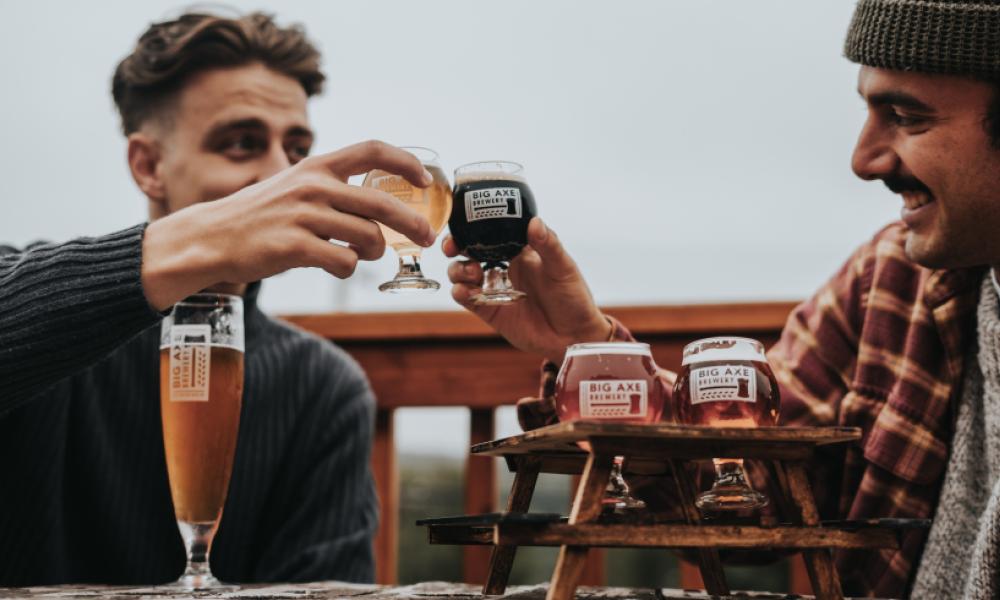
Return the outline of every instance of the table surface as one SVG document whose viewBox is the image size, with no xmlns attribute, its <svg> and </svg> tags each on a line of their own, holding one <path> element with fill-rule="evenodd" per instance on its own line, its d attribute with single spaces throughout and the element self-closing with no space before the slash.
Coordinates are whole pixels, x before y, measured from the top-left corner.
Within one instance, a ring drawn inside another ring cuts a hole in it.
<svg viewBox="0 0 1000 600">
<path fill-rule="evenodd" d="M 861 428 L 852 427 L 769 427 L 747 428 L 697 426 L 661 423 L 649 424 L 631 424 L 585 421 L 573 421 L 550 425 L 514 436 L 474 445 L 471 449 L 472 454 L 499 456 L 521 453 L 555 451 L 584 454 L 576 445 L 579 441 L 603 439 L 640 439 L 644 444 L 675 443 L 687 445 L 702 443 L 706 444 L 733 443 L 751 447 L 778 444 L 822 445 L 854 442 L 862 438 Z"/>
<path fill-rule="evenodd" d="M 168 600 L 193 598 L 216 599 L 285 599 L 308 600 L 343 598 L 366 600 L 428 599 L 432 600 L 463 599 L 544 600 L 548 584 L 529 586 L 511 586 L 503 596 L 482 597 L 480 586 L 441 582 L 429 582 L 397 587 L 352 584 L 337 582 L 321 582 L 304 584 L 283 584 L 228 586 L 219 590 L 190 592 L 172 589 L 168 586 L 138 587 L 83 585 L 16 588 L 0 588 L 0 599 L 46 598 L 54 599 Z M 703 592 L 663 589 L 616 588 L 612 587 L 579 587 L 575 597 L 582 600 L 618 599 L 655 600 L 709 600 L 709 596 Z M 787 600 L 813 597 L 754 592 L 738 594 L 740 599 L 769 600 Z"/>
</svg>

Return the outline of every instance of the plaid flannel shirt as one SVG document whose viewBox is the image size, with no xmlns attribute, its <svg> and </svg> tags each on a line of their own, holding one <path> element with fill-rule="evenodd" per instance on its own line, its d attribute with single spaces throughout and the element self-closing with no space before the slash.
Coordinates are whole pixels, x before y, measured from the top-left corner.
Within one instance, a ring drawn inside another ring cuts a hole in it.
<svg viewBox="0 0 1000 600">
<path fill-rule="evenodd" d="M 975 314 L 983 269 L 931 270 L 912 263 L 904 254 L 905 228 L 898 222 L 887 227 L 854 253 L 838 272 L 810 299 L 791 312 L 778 343 L 768 351 L 768 358 L 781 386 L 781 424 L 801 426 L 855 426 L 864 430 L 861 445 L 819 449 L 811 480 L 822 519 L 907 518 L 933 518 L 943 480 L 966 352 L 975 338 Z M 839 550 L 834 556 L 845 593 L 858 596 L 906 597 L 926 539 L 926 532 L 907 533 L 899 550 Z M 541 400 L 523 400 L 518 407 L 522 425 L 527 429 L 555 421 L 553 394 L 557 365 L 543 365 Z M 669 509 L 673 491 L 660 480 L 661 499 L 653 489 L 635 489 L 654 508 Z M 616 322 L 613 338 L 622 341 L 633 339 L 625 328 Z M 770 487 L 761 468 L 750 472 L 756 485 Z M 675 374 L 666 372 L 662 375 L 672 384 Z"/>
</svg>

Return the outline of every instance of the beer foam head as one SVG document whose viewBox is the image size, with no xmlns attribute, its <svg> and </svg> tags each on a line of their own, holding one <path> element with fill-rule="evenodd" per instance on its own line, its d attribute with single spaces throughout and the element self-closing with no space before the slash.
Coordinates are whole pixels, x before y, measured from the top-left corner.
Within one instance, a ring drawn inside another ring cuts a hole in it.
<svg viewBox="0 0 1000 600">
<path fill-rule="evenodd" d="M 683 351 L 682 366 L 695 363 L 722 360 L 757 361 L 766 362 L 766 358 L 763 345 L 759 342 L 750 338 L 736 337 L 715 337 L 698 340 L 687 345 Z"/>
<path fill-rule="evenodd" d="M 511 181 L 526 184 L 526 180 L 522 175 L 518 174 L 505 173 L 493 171 L 469 171 L 471 172 L 456 173 L 455 178 L 456 185 L 464 183 L 480 181 Z"/>
<path fill-rule="evenodd" d="M 500 180 L 505 181 L 513 181 L 527 184 L 523 174 L 523 167 L 518 163 L 498 160 L 494 161 L 485 161 L 466 164 L 455 169 L 455 181 L 456 185 L 467 182 Z"/>
<path fill-rule="evenodd" d="M 598 342 L 596 343 L 587 343 L 575 344 L 568 347 L 566 354 L 567 358 L 571 357 L 597 355 L 606 355 L 610 354 L 623 355 L 651 355 L 649 344 L 634 342 Z"/>
</svg>

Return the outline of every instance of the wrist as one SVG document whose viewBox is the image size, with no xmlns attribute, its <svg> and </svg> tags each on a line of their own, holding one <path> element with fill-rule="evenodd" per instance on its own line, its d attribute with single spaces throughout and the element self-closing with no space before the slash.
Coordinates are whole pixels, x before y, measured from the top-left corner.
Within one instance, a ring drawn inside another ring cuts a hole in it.
<svg viewBox="0 0 1000 600">
<path fill-rule="evenodd" d="M 150 305 L 158 311 L 163 311 L 182 299 L 217 282 L 216 273 L 219 269 L 218 260 L 213 259 L 214 252 L 207 246 L 204 237 L 198 235 L 196 228 L 187 225 L 179 214 L 152 222 L 147 226 L 143 239 L 141 278 L 143 290 Z"/>
<path fill-rule="evenodd" d="M 561 364 L 568 346 L 579 343 L 598 342 L 608 342 L 613 341 L 615 331 L 615 327 L 611 320 L 606 317 L 602 313 L 598 312 L 587 327 L 578 331 L 571 337 L 571 341 L 566 345 L 548 349 L 542 353 L 545 359 L 557 365 Z"/>
</svg>

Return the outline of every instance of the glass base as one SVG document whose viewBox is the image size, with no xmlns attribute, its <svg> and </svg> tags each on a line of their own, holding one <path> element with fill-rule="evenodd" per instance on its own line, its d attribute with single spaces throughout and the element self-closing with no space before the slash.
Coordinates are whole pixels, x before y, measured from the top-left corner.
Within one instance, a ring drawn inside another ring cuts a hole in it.
<svg viewBox="0 0 1000 600">
<path fill-rule="evenodd" d="M 434 291 L 440 289 L 440 284 L 436 281 L 421 277 L 402 277 L 398 276 L 392 280 L 383 283 L 378 287 L 379 291 L 389 293 L 408 293 Z"/>
<path fill-rule="evenodd" d="M 394 279 L 381 284 L 378 288 L 381 292 L 401 294 L 431 292 L 440 289 L 440 284 L 436 281 L 427 278 L 422 274 L 418 260 L 416 256 L 410 256 L 411 262 L 406 261 L 404 256 L 399 258 L 399 270 Z"/>
<path fill-rule="evenodd" d="M 755 490 L 750 486 L 746 479 L 741 460 L 739 461 L 716 461 L 716 467 L 717 477 L 711 489 L 700 494 L 695 501 L 697 508 L 704 511 L 728 511 L 758 509 L 767 505 L 768 501 L 766 495 Z"/>
<path fill-rule="evenodd" d="M 516 290 L 508 290 L 506 291 L 487 293 L 481 293 L 472 297 L 472 301 L 477 305 L 505 305 L 512 304 L 524 298 L 526 294 Z"/>
</svg>

